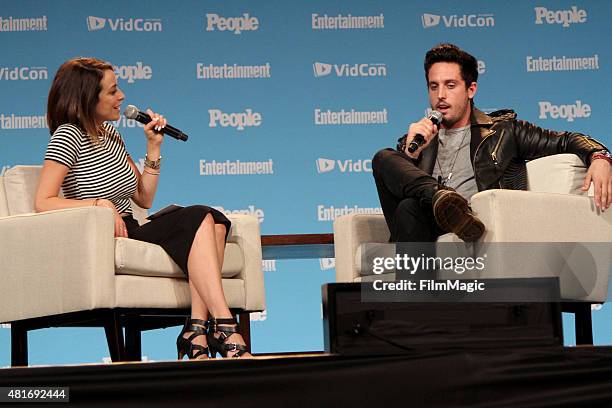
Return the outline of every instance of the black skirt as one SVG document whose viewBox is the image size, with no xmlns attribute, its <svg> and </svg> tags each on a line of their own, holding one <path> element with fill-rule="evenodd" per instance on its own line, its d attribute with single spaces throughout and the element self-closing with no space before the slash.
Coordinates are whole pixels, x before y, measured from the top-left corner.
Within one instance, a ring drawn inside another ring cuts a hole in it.
<svg viewBox="0 0 612 408">
<path fill-rule="evenodd" d="M 223 224 L 226 228 L 226 241 L 232 222 L 221 212 L 211 207 L 200 205 L 195 205 L 182 208 L 173 212 L 160 216 L 141 226 L 131 215 L 123 217 L 126 226 L 129 238 L 160 245 L 181 269 L 188 276 L 187 262 L 190 250 L 197 231 L 207 214 L 211 214 L 216 224 Z"/>
</svg>

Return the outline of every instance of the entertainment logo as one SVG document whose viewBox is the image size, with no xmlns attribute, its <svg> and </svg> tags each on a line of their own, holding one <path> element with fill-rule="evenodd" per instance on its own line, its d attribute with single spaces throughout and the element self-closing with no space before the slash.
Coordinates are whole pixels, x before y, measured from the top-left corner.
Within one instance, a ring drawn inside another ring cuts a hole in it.
<svg viewBox="0 0 612 408">
<path fill-rule="evenodd" d="M 97 31 L 105 28 L 107 22 L 111 31 L 140 32 L 159 32 L 163 31 L 162 23 L 162 19 L 125 18 L 105 18 L 103 17 L 87 16 L 87 25 L 88 31 Z"/>
<path fill-rule="evenodd" d="M 334 72 L 337 77 L 387 77 L 387 66 L 383 63 L 364 63 L 350 64 L 346 63 L 342 64 L 332 64 L 320 62 L 315 62 L 313 65 L 314 76 L 318 78 L 327 76 Z"/>
<path fill-rule="evenodd" d="M 0 15 L 0 32 L 11 32 L 34 31 L 47 31 L 47 24 L 48 20 L 46 15 L 42 15 L 41 17 L 17 18 L 11 16 L 5 17 Z"/>
<path fill-rule="evenodd" d="M 199 174 L 202 176 L 251 175 L 267 175 L 274 174 L 274 163 L 272 159 L 268 159 L 267 161 L 251 161 L 247 162 L 238 160 L 229 161 L 231 160 L 220 161 L 212 160 L 213 161 L 201 160 L 199 162 Z"/>
<path fill-rule="evenodd" d="M 423 27 L 427 29 L 438 26 L 441 20 L 446 28 L 470 28 L 491 27 L 495 26 L 494 14 L 485 14 L 443 15 L 424 13 L 421 18 Z"/>
<path fill-rule="evenodd" d="M 341 207 L 329 206 L 322 205 L 317 205 L 317 221 L 322 222 L 333 221 L 337 218 L 344 215 L 351 214 L 383 214 L 382 208 L 378 207 L 360 207 L 356 205 L 352 206 L 345 205 Z"/>
<path fill-rule="evenodd" d="M 34 129 L 43 129 L 48 127 L 46 119 L 46 115 L 20 115 L 0 113 L 0 129 L 5 130 Z"/>
</svg>

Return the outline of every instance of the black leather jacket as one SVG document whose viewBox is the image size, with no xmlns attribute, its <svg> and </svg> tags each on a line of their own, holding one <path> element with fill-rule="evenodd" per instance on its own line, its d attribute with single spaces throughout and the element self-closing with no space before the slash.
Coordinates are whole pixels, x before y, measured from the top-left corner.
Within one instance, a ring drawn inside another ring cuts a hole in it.
<svg viewBox="0 0 612 408">
<path fill-rule="evenodd" d="M 561 153 L 573 153 L 579 156 L 586 165 L 590 164 L 589 157 L 594 151 L 607 150 L 605 146 L 589 136 L 572 132 L 557 132 L 543 129 L 525 121 L 517 120 L 513 110 L 502 110 L 486 114 L 474 108 L 471 115 L 471 134 L 470 153 L 478 191 L 496 188 L 527 190 L 526 161 Z M 438 147 L 437 137 L 422 152 L 417 162 L 417 166 L 429 174 L 433 173 Z M 405 146 L 406 134 L 398 140 L 397 149 L 402 152 Z"/>
</svg>

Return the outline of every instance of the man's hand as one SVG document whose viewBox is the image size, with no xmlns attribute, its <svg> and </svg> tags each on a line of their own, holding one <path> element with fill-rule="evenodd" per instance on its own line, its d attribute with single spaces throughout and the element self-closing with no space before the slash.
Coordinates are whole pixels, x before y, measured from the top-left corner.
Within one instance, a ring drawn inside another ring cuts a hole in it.
<svg viewBox="0 0 612 408">
<path fill-rule="evenodd" d="M 592 181 L 594 185 L 594 199 L 596 207 L 600 208 L 603 210 L 609 208 L 612 203 L 612 165 L 609 164 L 607 160 L 601 159 L 594 159 L 589 167 L 585 181 L 582 188 L 583 191 L 587 191 L 589 188 Z"/>
<path fill-rule="evenodd" d="M 407 135 L 405 152 L 410 158 L 417 159 L 422 151 L 438 133 L 438 129 L 429 118 L 424 118 L 419 121 L 410 125 Z M 423 136 L 425 140 L 424 144 L 420 147 L 413 153 L 408 152 L 408 148 L 410 144 L 413 140 L 418 133 Z"/>
</svg>

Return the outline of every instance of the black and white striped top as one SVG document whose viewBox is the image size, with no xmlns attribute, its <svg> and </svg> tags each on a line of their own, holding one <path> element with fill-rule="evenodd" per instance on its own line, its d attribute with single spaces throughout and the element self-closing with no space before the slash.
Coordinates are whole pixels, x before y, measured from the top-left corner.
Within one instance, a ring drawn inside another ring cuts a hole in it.
<svg viewBox="0 0 612 408">
<path fill-rule="evenodd" d="M 105 123 L 103 126 L 105 133 L 99 144 L 94 144 L 88 135 L 81 131 L 77 126 L 70 124 L 64 124 L 58 127 L 52 136 L 47 148 L 45 159 L 55 161 L 68 167 L 69 170 L 63 182 L 62 186 L 64 197 L 70 199 L 90 199 L 101 198 L 110 200 L 115 206 L 119 213 L 132 213 L 129 199 L 137 190 L 137 178 L 127 160 L 128 155 L 123 141 L 120 134 L 111 124 Z"/>
</svg>

